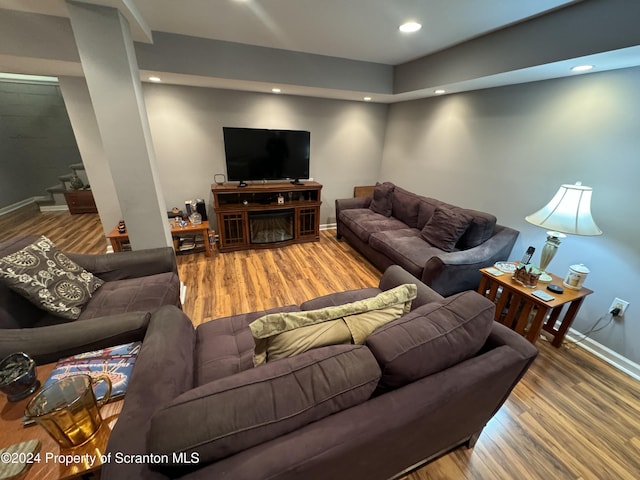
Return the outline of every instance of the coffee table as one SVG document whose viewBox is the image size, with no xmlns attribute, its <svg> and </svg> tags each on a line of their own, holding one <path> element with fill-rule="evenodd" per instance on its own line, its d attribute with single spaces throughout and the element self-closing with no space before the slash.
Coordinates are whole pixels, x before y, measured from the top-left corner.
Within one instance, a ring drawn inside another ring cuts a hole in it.
<svg viewBox="0 0 640 480">
<path fill-rule="evenodd" d="M 480 269 L 482 277 L 477 291 L 496 303 L 495 320 L 511 328 L 526 338 L 534 345 L 543 329 L 552 336 L 551 344 L 559 349 L 584 300 L 593 291 L 584 287 L 579 290 L 574 290 L 564 287 L 564 293 L 558 294 L 546 290 L 547 283 L 539 282 L 536 288 L 528 288 L 512 279 L 512 274 L 508 273 L 498 276 L 492 275 L 487 268 Z M 545 301 L 533 296 L 532 292 L 539 289 L 544 291 L 554 298 L 549 301 Z M 549 274 L 552 278 L 551 283 L 561 286 L 563 279 L 553 274 Z M 535 309 L 535 315 L 529 325 L 529 316 Z M 501 287 L 500 296 L 498 293 Z"/>
<path fill-rule="evenodd" d="M 93 438 L 83 445 L 72 449 L 61 450 L 58 444 L 46 432 L 43 428 L 36 424 L 23 427 L 22 420 L 27 404 L 34 395 L 17 402 L 8 402 L 5 395 L 0 394 L 0 448 L 33 439 L 40 440 L 41 444 L 39 460 L 33 462 L 25 474 L 19 477 L 20 480 L 52 480 L 77 478 L 99 470 L 102 464 L 99 454 L 104 454 L 111 431 L 117 420 L 123 404 L 123 399 L 116 400 L 103 406 L 101 410 L 103 421 L 101 427 Z M 41 383 L 44 383 L 55 366 L 55 362 L 47 365 L 37 366 L 37 376 Z M 77 455 L 80 461 L 61 462 L 59 455 Z M 90 464 L 92 456 L 96 458 L 95 463 Z"/>
</svg>

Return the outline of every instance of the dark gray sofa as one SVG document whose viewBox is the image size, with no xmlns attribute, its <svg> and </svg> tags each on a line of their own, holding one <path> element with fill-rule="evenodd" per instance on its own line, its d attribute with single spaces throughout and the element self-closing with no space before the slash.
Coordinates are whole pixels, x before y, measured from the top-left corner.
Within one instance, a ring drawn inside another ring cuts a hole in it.
<svg viewBox="0 0 640 480">
<path fill-rule="evenodd" d="M 519 234 L 517 230 L 497 224 L 496 217 L 485 212 L 457 207 L 435 199 L 418 195 L 387 182 L 375 187 L 380 190 L 386 187 L 390 209 L 380 214 L 372 208 L 372 197 L 337 199 L 335 203 L 338 239 L 344 238 L 377 268 L 383 271 L 390 265 L 399 265 L 443 296 L 447 296 L 463 291 L 477 288 L 481 275 L 478 269 L 492 265 L 497 261 L 507 260 Z M 439 208 L 470 216 L 473 220 L 456 242 L 451 251 L 446 251 L 426 241 L 423 236 L 424 229 Z"/>
<path fill-rule="evenodd" d="M 66 253 L 69 258 L 105 282 L 93 295 L 77 320 L 62 318 L 39 308 L 0 282 L 0 358 L 21 350 L 33 357 L 39 365 L 54 362 L 63 357 L 119 344 L 143 339 L 148 325 L 151 312 L 164 305 L 173 305 L 180 307 L 180 286 L 174 250 L 169 247 L 165 248 L 99 255 L 90 255 Z M 39 237 L 25 236 L 0 243 L 0 258 L 17 251 L 33 242 Z"/>
<path fill-rule="evenodd" d="M 174 307 L 164 307 L 154 312 L 125 397 L 123 410 L 109 440 L 106 453 L 139 460 L 102 465 L 102 480 L 186 478 L 191 479 L 289 479 L 294 480 L 387 479 L 464 444 L 472 448 L 487 421 L 495 414 L 538 354 L 536 349 L 520 335 L 493 321 L 494 305 L 476 292 L 467 292 L 445 299 L 396 265 L 384 273 L 378 287 L 333 294 L 279 310 L 315 309 L 359 300 L 404 283 L 415 283 L 419 289 L 411 312 L 373 332 L 364 345 L 337 345 L 313 349 L 299 355 L 252 367 L 254 340 L 247 325 L 267 312 L 255 312 L 209 321 L 194 329 L 189 319 Z"/>
</svg>

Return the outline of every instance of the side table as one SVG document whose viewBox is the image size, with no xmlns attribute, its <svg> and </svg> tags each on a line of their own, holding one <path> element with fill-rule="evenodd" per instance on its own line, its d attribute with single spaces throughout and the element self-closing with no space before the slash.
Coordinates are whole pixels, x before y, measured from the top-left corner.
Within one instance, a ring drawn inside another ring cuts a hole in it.
<svg viewBox="0 0 640 480">
<path fill-rule="evenodd" d="M 69 209 L 70 214 L 98 213 L 95 201 L 91 190 L 87 189 L 82 189 L 78 190 L 68 190 L 64 192 L 65 199 Z"/>
<path fill-rule="evenodd" d="M 208 221 L 202 221 L 202 223 L 195 225 L 189 222 L 185 227 L 175 226 L 171 225 L 171 232 L 172 236 L 178 236 L 184 234 L 199 234 L 203 235 L 205 254 L 207 257 L 211 256 L 213 247 L 209 244 L 209 225 Z M 119 233 L 117 225 L 107 236 L 111 243 L 114 252 L 119 252 L 123 251 L 123 244 L 128 243 L 129 241 L 128 233 Z"/>
<path fill-rule="evenodd" d="M 0 394 L 0 448 L 29 440 L 36 439 L 41 442 L 40 454 L 25 473 L 20 476 L 20 480 L 52 480 L 76 478 L 82 477 L 101 468 L 102 462 L 100 455 L 104 455 L 109 437 L 124 403 L 124 398 L 106 404 L 101 409 L 101 414 L 103 421 L 95 436 L 83 445 L 70 449 L 62 450 L 56 441 L 40 426 L 36 424 L 25 427 L 22 422 L 26 406 L 35 394 L 17 402 L 8 402 L 5 395 Z M 55 366 L 55 363 L 37 366 L 36 371 L 39 381 L 44 383 Z M 63 458 L 58 455 L 75 455 L 73 461 L 66 462 L 70 457 Z"/>
<path fill-rule="evenodd" d="M 552 336 L 552 344 L 556 349 L 560 347 L 584 300 L 593 291 L 583 287 L 579 290 L 574 290 L 564 287 L 563 294 L 557 294 L 546 290 L 547 283 L 539 283 L 537 287 L 533 289 L 527 288 L 512 279 L 512 275 L 508 273 L 498 276 L 493 275 L 484 268 L 480 270 L 482 277 L 477 291 L 496 303 L 495 320 L 511 328 L 534 344 L 543 329 Z M 549 301 L 544 301 L 530 294 L 537 289 L 543 290 L 554 298 Z M 555 275 L 551 274 L 553 284 L 562 285 L 563 279 Z M 529 319 L 530 315 L 535 308 L 535 316 L 529 325 Z M 499 287 L 502 287 L 500 295 L 498 296 Z"/>
</svg>

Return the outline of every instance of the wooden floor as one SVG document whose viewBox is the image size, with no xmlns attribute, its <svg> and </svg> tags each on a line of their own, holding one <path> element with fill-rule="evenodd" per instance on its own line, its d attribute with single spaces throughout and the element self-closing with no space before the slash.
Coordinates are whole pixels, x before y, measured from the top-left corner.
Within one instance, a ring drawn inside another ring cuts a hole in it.
<svg viewBox="0 0 640 480">
<path fill-rule="evenodd" d="M 628 377 L 575 345 L 565 345 L 557 350 L 541 339 L 538 343 L 540 356 L 499 412 L 487 425 L 474 449 L 459 449 L 406 476 L 405 480 L 570 479 L 640 479 L 640 382 Z M 331 292 L 376 285 L 380 274 L 345 243 L 336 241 L 334 231 L 324 231 L 319 242 L 272 249 L 216 254 L 209 258 L 201 254 L 178 256 L 180 276 L 187 286 L 187 298 L 183 309 L 197 323 L 221 316 L 295 303 Z M 0 219 L 0 241 L 22 232 L 44 234 L 64 248 L 83 253 L 101 253 L 106 245 L 97 215 L 69 215 L 66 211 Z M 473 399 L 469 398 L 469 408 L 473 408 Z"/>
</svg>

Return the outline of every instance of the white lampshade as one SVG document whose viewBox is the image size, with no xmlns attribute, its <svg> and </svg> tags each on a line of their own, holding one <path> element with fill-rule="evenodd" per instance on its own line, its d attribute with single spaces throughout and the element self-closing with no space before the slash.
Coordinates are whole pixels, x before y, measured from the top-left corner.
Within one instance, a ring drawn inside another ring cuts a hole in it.
<svg viewBox="0 0 640 480">
<path fill-rule="evenodd" d="M 592 187 L 583 186 L 579 182 L 574 185 L 565 184 L 561 186 L 550 202 L 541 209 L 534 213 L 525 217 L 528 222 L 549 230 L 571 234 L 590 236 L 603 234 L 592 218 L 590 206 L 592 193 Z"/>
</svg>

